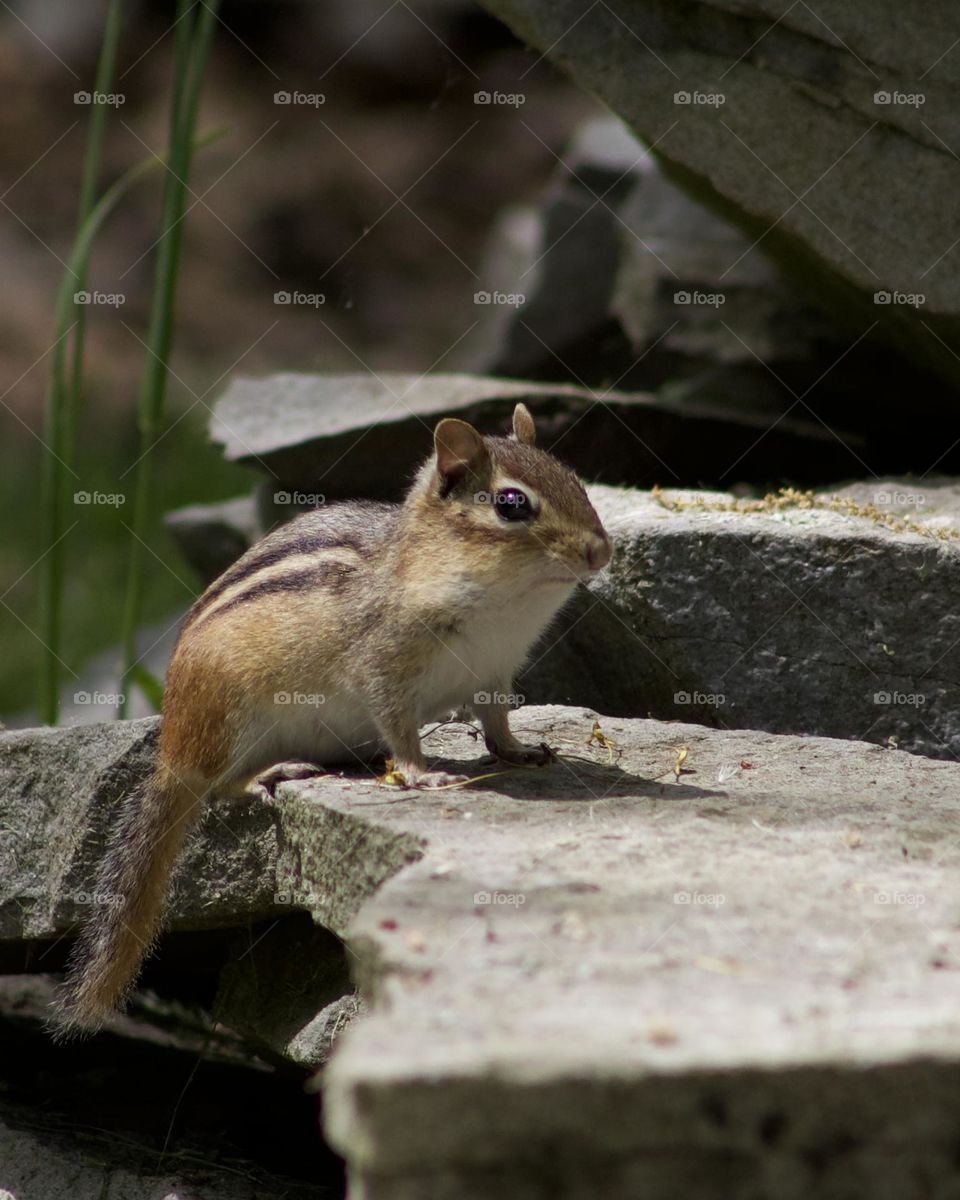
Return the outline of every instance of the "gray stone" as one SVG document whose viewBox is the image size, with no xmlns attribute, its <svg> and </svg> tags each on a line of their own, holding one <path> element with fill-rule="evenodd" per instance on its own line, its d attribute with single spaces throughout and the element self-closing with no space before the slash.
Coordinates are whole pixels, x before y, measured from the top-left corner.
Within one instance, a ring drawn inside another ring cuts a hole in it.
<svg viewBox="0 0 960 1200">
<path fill-rule="evenodd" d="M 873 517 L 816 508 L 789 507 L 769 512 L 709 511 L 713 504 L 735 504 L 734 497 L 708 493 L 665 493 L 666 508 L 649 493 L 595 487 L 590 495 L 617 545 L 614 560 L 541 643 L 517 688 L 529 700 L 588 704 L 609 712 L 701 721 L 716 726 L 860 738 L 944 758 L 960 754 L 960 542 L 960 490 L 954 481 L 876 480 L 839 491 Z M 884 511 L 908 515 L 915 525 L 897 533 L 880 522 Z M 942 541 L 935 532 L 952 532 L 955 537 Z"/>
<path fill-rule="evenodd" d="M 871 4 L 827 0 L 816 8 L 761 0 L 748 11 L 724 0 L 698 4 L 650 0 L 615 0 L 586 8 L 577 0 L 484 0 L 520 38 L 544 53 L 622 119 L 650 145 L 679 184 L 738 224 L 856 338 L 875 325 L 874 333 L 955 384 L 960 376 L 960 275 L 952 266 L 960 238 L 960 215 L 953 200 L 960 182 L 958 100 L 960 61 L 949 52 L 960 34 L 960 17 L 942 6 L 906 30 L 894 0 Z M 875 303 L 876 293 L 895 296 L 893 302 Z M 897 300 L 922 295 L 922 304 Z"/>
<path fill-rule="evenodd" d="M 67 728 L 44 728 L 0 734 L 0 943 L 57 938 L 75 928 L 96 901 L 95 870 L 121 802 L 143 780 L 153 764 L 159 721 L 151 719 Z M 207 815 L 200 832 L 192 840 L 175 880 L 170 923 L 177 929 L 213 928 L 290 911 L 275 900 L 276 820 L 270 809 L 255 795 L 220 799 Z"/>
<path fill-rule="evenodd" d="M 749 460 L 762 441 L 763 462 L 798 461 L 818 463 L 811 473 L 819 480 L 856 473 L 858 439 L 853 437 L 842 447 L 831 431 L 796 414 L 785 415 L 772 426 L 769 412 L 751 412 L 681 396 L 657 398 L 645 392 L 623 392 L 468 375 L 348 374 L 344 375 L 281 374 L 262 379 L 235 379 L 215 406 L 210 435 L 223 444 L 227 460 L 247 463 L 266 473 L 259 504 L 259 519 L 265 529 L 294 509 L 346 498 L 399 499 L 408 483 L 411 468 L 430 453 L 434 425 L 444 416 L 457 416 L 492 434 L 509 430 L 511 410 L 519 400 L 528 404 L 537 421 L 539 440 L 586 477 L 613 484 L 670 485 L 717 479 L 729 468 Z"/>
<path fill-rule="evenodd" d="M 802 1197 L 950 1195 L 960 1103 L 960 970 L 952 953 L 960 822 L 960 766 L 858 743 L 600 717 L 600 731 L 613 744 L 587 746 L 597 715 L 588 711 L 541 707 L 516 714 L 519 736 L 554 745 L 562 760 L 544 771 L 504 771 L 467 789 L 414 795 L 335 778 L 279 786 L 285 828 L 313 837 L 306 873 L 322 881 L 314 912 L 347 940 L 372 1013 L 347 1029 L 328 1068 L 325 1107 L 328 1136 L 349 1162 L 353 1194 L 372 1200 L 510 1197 Z M 475 770 L 476 741 L 450 726 L 427 740 L 427 752 Z M 394 871 L 371 893 L 368 875 L 381 876 L 385 854 Z"/>
<path fill-rule="evenodd" d="M 205 821 L 181 883 L 177 919 L 191 923 L 223 889 L 221 858 L 235 835 L 236 880 L 258 863 L 260 892 L 232 895 L 232 913 L 262 911 L 261 892 L 279 909 L 301 908 L 345 943 L 370 1013 L 347 1028 L 327 1070 L 324 1108 L 330 1140 L 348 1159 L 355 1194 L 368 1200 L 515 1197 L 790 1197 L 873 1196 L 898 1200 L 950 1194 L 960 1107 L 960 971 L 951 952 L 960 857 L 960 766 L 857 742 L 602 716 L 584 709 L 526 707 L 513 717 L 518 737 L 554 746 L 560 760 L 541 770 L 511 770 L 478 762 L 478 741 L 464 725 L 444 725 L 425 738 L 428 757 L 478 776 L 472 786 L 429 792 L 393 791 L 357 774 L 280 784 L 269 806 L 254 792 L 231 838 L 218 843 L 220 820 Z M 26 826 L 0 869 L 34 891 L 24 907 L 6 895 L 3 938 L 18 937 L 17 925 L 52 933 L 63 907 L 45 894 L 65 880 L 76 854 L 124 784 L 143 770 L 156 722 L 2 736 L 4 832 Z M 307 966 L 298 937 L 279 942 L 251 967 L 271 972 L 287 957 L 287 981 Z M 311 1061 L 318 1028 L 273 1025 L 271 1036 Z M 248 1011 L 268 1027 L 260 997 L 247 995 Z M 270 810 L 270 853 L 257 813 Z"/>
<path fill-rule="evenodd" d="M 249 495 L 214 504 L 188 506 L 166 514 L 164 523 L 184 558 L 198 574 L 203 585 L 210 583 L 228 566 L 243 554 L 249 546 L 266 532 L 258 517 L 256 500 Z"/>
<path fill-rule="evenodd" d="M 337 938 L 313 924 L 305 913 L 279 920 L 255 939 L 242 934 L 220 978 L 220 987 L 214 1008 L 217 1020 L 283 1059 L 308 1068 L 320 1067 L 329 1055 L 335 1037 L 359 1011 L 359 1002 L 352 988 L 347 959 Z"/>
<path fill-rule="evenodd" d="M 876 471 L 929 467 L 930 443 L 920 427 L 905 430 L 901 412 L 903 392 L 945 392 L 939 380 L 919 380 L 915 366 L 868 338 L 853 344 L 845 329 L 808 300 L 734 226 L 695 201 L 665 175 L 653 154 L 614 117 L 589 121 L 575 133 L 533 219 L 536 229 L 508 212 L 495 231 L 483 278 L 493 294 L 523 296 L 522 305 L 497 304 L 482 309 L 474 340 L 488 352 L 470 365 L 500 375 L 567 380 L 599 389 L 652 390 L 663 401 L 701 406 L 726 423 L 748 413 L 774 433 L 789 413 L 800 436 L 771 445 L 764 439 L 730 454 L 723 438 L 709 440 L 710 458 L 687 477 L 698 486 L 729 485 L 741 478 L 759 485 L 798 479 L 809 485 L 861 474 L 866 461 Z M 657 448 L 667 467 L 682 474 L 684 453 L 702 434 L 691 434 Z"/>
<path fill-rule="evenodd" d="M 732 225 L 693 200 L 665 176 L 652 153 L 615 118 L 601 118 L 580 127 L 557 169 L 533 232 L 509 213 L 484 273 L 494 291 L 524 296 L 521 307 L 493 306 L 483 311 L 498 322 L 503 309 L 509 317 L 497 343 L 481 366 L 499 375 L 554 379 L 569 376 L 591 384 L 614 378 L 624 391 L 637 386 L 662 387 L 671 397 L 698 398 L 718 411 L 755 411 L 775 420 L 795 399 L 779 377 L 795 378 L 798 365 L 813 378 L 825 374 L 825 387 L 833 389 L 829 368 L 850 345 L 823 314 L 809 306 L 763 255 L 750 254 L 750 241 Z"/>
<path fill-rule="evenodd" d="M 291 1194 L 280 1180 L 274 1188 L 244 1178 L 235 1170 L 225 1170 L 207 1162 L 199 1172 L 195 1161 L 191 1170 L 184 1172 L 173 1166 L 165 1172 L 147 1173 L 133 1164 L 124 1166 L 112 1165 L 117 1152 L 116 1139 L 105 1132 L 99 1137 L 86 1136 L 87 1146 L 76 1144 L 64 1136 L 54 1137 L 48 1132 L 19 1128 L 0 1119 L 0 1200 L 202 1200 L 279 1200 Z M 50 1125 L 49 1113 L 43 1117 L 20 1111 L 16 1117 Z"/>
</svg>

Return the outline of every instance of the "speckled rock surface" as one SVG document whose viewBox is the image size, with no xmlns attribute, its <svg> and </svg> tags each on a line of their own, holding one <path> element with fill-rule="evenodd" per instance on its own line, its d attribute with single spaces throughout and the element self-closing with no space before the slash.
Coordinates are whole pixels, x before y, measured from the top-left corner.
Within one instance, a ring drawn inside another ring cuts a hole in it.
<svg viewBox="0 0 960 1200">
<path fill-rule="evenodd" d="M 746 728 L 858 738 L 883 743 L 893 736 L 901 748 L 945 758 L 960 753 L 960 541 L 933 535 L 960 532 L 960 493 L 954 481 L 876 480 L 822 495 L 824 506 L 832 495 L 877 509 L 873 517 L 856 515 L 843 501 L 839 511 L 797 508 L 758 513 L 709 511 L 733 497 L 706 493 L 666 492 L 663 504 L 649 493 L 597 487 L 590 494 L 616 544 L 614 560 L 540 644 L 517 688 L 529 700 L 588 704 L 611 712 L 700 721 L 723 728 Z M 898 532 L 879 522 L 883 511 L 906 518 L 913 524 Z"/>
<path fill-rule="evenodd" d="M 351 840 L 318 851 L 318 870 L 335 857 L 346 886 L 369 840 L 379 863 L 385 841 L 420 841 L 423 855 L 384 883 L 343 930 L 374 1011 L 349 1029 L 334 1054 L 326 1091 L 327 1133 L 351 1164 L 352 1196 L 375 1200 L 493 1197 L 755 1198 L 948 1196 L 956 1182 L 955 1133 L 960 1116 L 960 964 L 957 954 L 960 767 L 862 744 L 601 717 L 601 730 L 617 747 L 586 747 L 595 713 L 544 707 L 516 714 L 520 735 L 556 746 L 563 760 L 546 770 L 499 775 L 467 790 L 411 795 L 341 780 L 280 785 L 289 825 L 338 821 Z M 428 741 L 428 748 L 458 763 L 476 756 L 474 739 L 449 728 Z"/>
<path fill-rule="evenodd" d="M 175 1165 L 163 1172 L 147 1173 L 133 1166 L 117 1167 L 110 1164 L 102 1146 L 85 1149 L 64 1139 L 58 1143 L 48 1131 L 34 1132 L 7 1125 L 0 1119 L 0 1200 L 202 1200 L 279 1200 L 285 1194 L 280 1183 L 276 1190 L 242 1178 L 236 1170 L 221 1170 L 208 1166 L 184 1171 Z"/>
<path fill-rule="evenodd" d="M 159 719 L 148 718 L 134 721 L 0 733 L 0 943 L 59 937 L 77 924 L 97 901 L 93 875 L 121 801 L 143 781 L 153 762 Z M 289 911 L 276 904 L 274 874 L 276 840 L 274 816 L 258 797 L 223 798 L 204 823 L 201 835 L 192 839 L 177 879 L 171 907 L 172 923 L 183 930 L 232 924 L 240 913 L 244 920 Z"/>
<path fill-rule="evenodd" d="M 512 717 L 518 737 L 554 746 L 560 759 L 541 770 L 504 770 L 484 764 L 473 728 L 449 724 L 426 734 L 427 757 L 480 777 L 467 787 L 417 793 L 383 787 L 368 773 L 278 784 L 273 800 L 253 792 L 229 836 L 256 889 L 224 888 L 219 811 L 202 826 L 181 877 L 175 920 L 190 923 L 213 907 L 221 920 L 242 923 L 267 894 L 276 911 L 303 910 L 340 940 L 370 1009 L 340 1036 L 326 1078 L 325 1117 L 331 1142 L 348 1158 L 353 1197 L 363 1200 L 622 1197 L 799 1200 L 867 1195 L 892 1200 L 954 1195 L 960 1099 L 960 959 L 957 948 L 960 859 L 960 766 L 864 743 L 601 716 L 580 708 L 526 707 Z M 2 736 L 6 835 L 17 821 L 25 832 L 3 846 L 24 896 L 6 894 L 4 937 L 36 936 L 60 931 L 73 885 L 84 881 L 83 830 L 103 828 L 123 780 L 142 770 L 155 722 Z M 320 979 L 310 927 L 289 924 L 226 981 L 237 1023 L 298 1063 L 322 1058 L 340 1016 L 320 994 L 313 1014 L 303 993 Z M 269 812 L 271 852 L 265 858 L 258 814 Z M 23 821 L 25 803 L 37 810 L 36 826 Z"/>
</svg>

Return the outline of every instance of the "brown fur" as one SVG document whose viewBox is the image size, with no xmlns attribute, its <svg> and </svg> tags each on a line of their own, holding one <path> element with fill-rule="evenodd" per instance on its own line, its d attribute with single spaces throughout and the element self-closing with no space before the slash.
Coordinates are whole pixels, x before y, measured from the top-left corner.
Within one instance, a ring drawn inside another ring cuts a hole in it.
<svg viewBox="0 0 960 1200">
<path fill-rule="evenodd" d="M 161 764 L 140 793 L 127 799 L 98 876 L 96 895 L 98 906 L 74 948 L 67 976 L 56 1005 L 55 1020 L 61 1037 L 98 1027 L 130 991 L 142 961 L 156 941 L 170 876 L 185 839 L 202 810 L 203 792 L 196 793 L 185 780 L 176 778 Z"/>
<path fill-rule="evenodd" d="M 157 770 L 140 795 L 128 800 L 100 872 L 97 892 L 117 899 L 96 909 L 77 945 L 55 1018 L 66 1033 L 94 1028 L 129 992 L 160 927 L 165 895 L 181 846 L 208 796 L 287 758 L 329 762 L 364 760 L 380 741 L 411 786 L 443 781 L 427 769 L 418 738 L 418 713 L 455 697 L 446 709 L 473 702 L 490 750 L 513 762 L 544 762 L 543 749 L 522 747 L 510 733 L 505 702 L 477 703 L 476 693 L 508 693 L 511 675 L 575 583 L 610 556 L 607 537 L 576 475 L 535 445 L 533 419 L 521 404 L 514 414 L 515 439 L 483 437 L 461 420 L 439 422 L 433 456 L 423 465 L 402 505 L 347 504 L 304 515 L 256 544 L 207 589 L 188 613 L 168 669 Z M 504 523 L 487 495 L 506 483 L 527 485 L 538 499 L 535 520 Z M 329 688 L 334 702 L 324 709 L 284 707 L 278 695 Z M 560 591 L 544 593 L 542 578 L 560 572 Z"/>
</svg>

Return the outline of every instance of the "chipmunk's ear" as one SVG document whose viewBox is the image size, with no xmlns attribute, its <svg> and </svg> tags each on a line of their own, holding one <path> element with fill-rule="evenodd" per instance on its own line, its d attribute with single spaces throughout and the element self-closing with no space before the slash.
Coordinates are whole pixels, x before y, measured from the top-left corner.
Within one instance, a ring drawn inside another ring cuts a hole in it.
<svg viewBox="0 0 960 1200">
<path fill-rule="evenodd" d="M 457 419 L 448 418 L 440 421 L 435 430 L 434 440 L 437 470 L 444 482 L 444 494 L 467 475 L 480 476 L 489 465 L 489 455 L 481 436 L 470 424 Z"/>
<path fill-rule="evenodd" d="M 527 407 L 519 402 L 514 409 L 513 418 L 513 433 L 515 438 L 519 443 L 531 446 L 535 445 L 536 433 L 533 417 Z"/>
</svg>

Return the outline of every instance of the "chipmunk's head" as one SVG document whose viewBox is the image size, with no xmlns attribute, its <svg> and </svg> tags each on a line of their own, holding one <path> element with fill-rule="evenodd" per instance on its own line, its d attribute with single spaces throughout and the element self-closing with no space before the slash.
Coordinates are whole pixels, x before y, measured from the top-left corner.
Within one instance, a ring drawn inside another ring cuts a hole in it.
<svg viewBox="0 0 960 1200">
<path fill-rule="evenodd" d="M 483 437 L 468 423 L 455 419 L 440 420 L 434 434 L 434 454 L 421 473 L 418 483 L 419 499 L 435 518 L 444 521 L 460 543 L 492 568 L 515 572 L 527 582 L 570 587 L 603 568 L 611 557 L 611 542 L 576 475 L 551 454 L 535 446 L 536 434 L 533 419 L 525 405 L 519 403 L 513 413 L 513 437 Z"/>
</svg>

